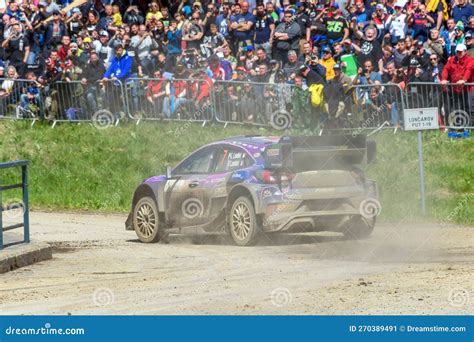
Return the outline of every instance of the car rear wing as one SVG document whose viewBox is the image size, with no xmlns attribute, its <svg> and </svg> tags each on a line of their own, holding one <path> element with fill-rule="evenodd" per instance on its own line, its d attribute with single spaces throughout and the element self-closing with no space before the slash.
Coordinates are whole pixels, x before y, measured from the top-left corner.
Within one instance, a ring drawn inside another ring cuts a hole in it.
<svg viewBox="0 0 474 342">
<path fill-rule="evenodd" d="M 376 154 L 376 145 L 374 141 L 368 141 L 365 135 L 330 135 L 326 136 L 302 136 L 298 137 L 290 136 L 285 136 L 280 139 L 278 143 L 267 146 L 264 152 L 265 168 L 275 170 L 280 169 L 284 169 L 295 172 L 300 172 L 325 169 L 345 169 L 353 165 L 374 162 Z"/>
</svg>

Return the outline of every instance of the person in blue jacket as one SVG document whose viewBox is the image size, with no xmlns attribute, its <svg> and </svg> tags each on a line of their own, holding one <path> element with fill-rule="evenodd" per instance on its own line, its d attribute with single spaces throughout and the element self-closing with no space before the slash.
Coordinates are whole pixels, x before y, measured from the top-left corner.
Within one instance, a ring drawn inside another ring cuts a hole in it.
<svg viewBox="0 0 474 342">
<path fill-rule="evenodd" d="M 127 52 L 121 44 L 117 44 L 115 47 L 115 55 L 110 65 L 106 71 L 104 75 L 104 81 L 112 80 L 114 81 L 118 80 L 122 82 L 128 78 L 131 75 L 133 59 L 129 56 Z"/>
<path fill-rule="evenodd" d="M 102 83 L 105 87 L 107 106 L 112 113 L 117 116 L 120 109 L 121 98 L 121 86 L 132 73 L 132 66 L 133 60 L 131 56 L 129 56 L 127 52 L 121 44 L 117 44 L 115 47 L 115 55 L 110 65 L 107 69 L 102 80 Z"/>
</svg>

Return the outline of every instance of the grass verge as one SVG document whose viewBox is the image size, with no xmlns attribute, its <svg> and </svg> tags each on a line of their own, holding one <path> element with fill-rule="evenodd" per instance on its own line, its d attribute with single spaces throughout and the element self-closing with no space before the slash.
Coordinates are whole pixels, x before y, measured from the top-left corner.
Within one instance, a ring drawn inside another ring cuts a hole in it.
<svg viewBox="0 0 474 342">
<path fill-rule="evenodd" d="M 126 125 L 100 130 L 88 124 L 65 124 L 52 128 L 45 124 L 36 124 L 32 129 L 29 123 L 1 121 L 0 126 L 0 161 L 27 159 L 31 161 L 30 178 L 30 196 L 32 207 L 38 209 L 103 211 L 110 212 L 124 212 L 128 210 L 134 188 L 144 179 L 152 175 L 163 173 L 166 165 L 173 165 L 201 145 L 218 139 L 241 134 L 269 134 L 267 130 L 250 127 L 234 126 L 225 128 L 221 125 L 202 127 L 198 124 L 158 123 L 143 123 L 139 125 Z M 474 143 L 472 139 L 449 140 L 444 132 L 424 132 L 425 170 L 428 218 L 467 224 L 474 224 L 473 188 L 474 178 Z M 366 167 L 368 175 L 379 183 L 383 221 L 415 220 L 420 218 L 419 200 L 417 147 L 416 132 L 395 134 L 385 131 L 373 136 L 377 142 L 378 154 L 377 163 Z M 8 182 L 19 177 L 11 172 L 3 172 L 0 176 L 0 183 Z M 7 192 L 3 198 L 20 195 L 16 192 Z"/>
</svg>

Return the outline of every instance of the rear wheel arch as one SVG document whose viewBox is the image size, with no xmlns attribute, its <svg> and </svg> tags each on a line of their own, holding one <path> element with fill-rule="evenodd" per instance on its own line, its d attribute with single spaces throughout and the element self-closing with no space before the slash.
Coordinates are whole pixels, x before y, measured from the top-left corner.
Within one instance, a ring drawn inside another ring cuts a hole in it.
<svg viewBox="0 0 474 342">
<path fill-rule="evenodd" d="M 237 185 L 231 190 L 227 199 L 227 201 L 225 209 L 226 218 L 227 218 L 227 214 L 231 208 L 233 204 L 236 199 L 242 196 L 248 197 L 252 203 L 253 206 L 257 215 L 258 222 L 261 223 L 261 216 L 259 211 L 259 207 L 256 203 L 256 199 L 254 194 L 251 190 L 246 187 L 241 185 Z"/>
</svg>

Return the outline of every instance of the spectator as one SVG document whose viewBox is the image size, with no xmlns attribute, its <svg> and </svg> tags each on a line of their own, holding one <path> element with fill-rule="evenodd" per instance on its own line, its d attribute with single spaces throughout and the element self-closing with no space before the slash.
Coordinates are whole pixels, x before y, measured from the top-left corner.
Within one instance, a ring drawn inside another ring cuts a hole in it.
<svg viewBox="0 0 474 342">
<path fill-rule="evenodd" d="M 383 69 L 383 57 L 382 48 L 380 44 L 376 39 L 376 27 L 370 26 L 365 30 L 365 34 L 360 31 L 355 23 L 353 19 L 353 28 L 355 37 L 361 39 L 361 42 L 360 46 L 352 42 L 351 43 L 351 47 L 353 47 L 358 55 L 357 61 L 359 66 L 364 65 L 365 61 L 370 60 L 376 71 L 382 73 Z"/>
<path fill-rule="evenodd" d="M 287 57 L 290 50 L 296 51 L 299 47 L 299 42 L 300 34 L 301 30 L 292 13 L 289 9 L 284 12 L 283 22 L 277 26 L 275 30 L 274 37 L 275 44 L 276 44 L 274 53 L 275 53 L 274 58 L 282 62 L 283 64 L 287 62 Z"/>
</svg>

